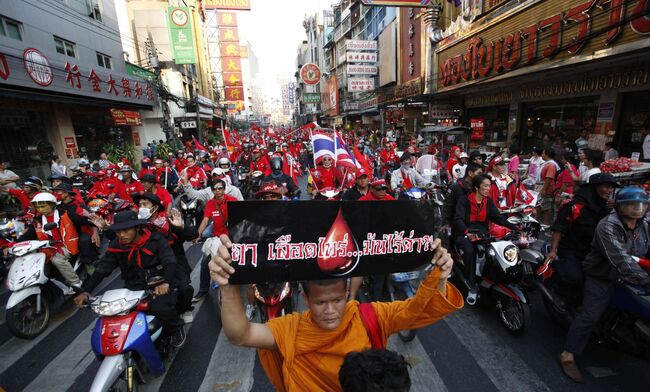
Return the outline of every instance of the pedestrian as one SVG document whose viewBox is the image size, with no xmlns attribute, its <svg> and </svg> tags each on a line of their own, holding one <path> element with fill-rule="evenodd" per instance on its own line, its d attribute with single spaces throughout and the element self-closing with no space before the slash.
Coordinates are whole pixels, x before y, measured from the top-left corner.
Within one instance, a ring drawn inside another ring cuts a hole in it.
<svg viewBox="0 0 650 392">
<path fill-rule="evenodd" d="M 12 171 L 8 169 L 9 165 L 7 161 L 0 159 L 0 189 L 17 189 L 17 185 L 16 183 L 19 179 L 18 175 Z"/>
<path fill-rule="evenodd" d="M 520 159 L 519 155 L 520 151 L 518 147 L 514 145 L 509 147 L 509 161 L 507 165 L 507 173 L 509 177 L 511 177 L 517 184 L 519 181 L 519 171 Z"/>
<path fill-rule="evenodd" d="M 67 176 L 67 173 L 66 166 L 61 163 L 61 159 L 58 155 L 54 155 L 51 160 L 51 174 L 55 174 L 65 176 Z"/>
<path fill-rule="evenodd" d="M 555 181 L 556 175 L 560 168 L 558 164 L 555 160 L 555 150 L 552 148 L 545 148 L 542 153 L 542 158 L 544 162 L 540 170 L 540 179 L 543 183 L 540 193 L 541 201 L 540 210 L 542 213 L 544 224 L 550 224 L 555 215 L 555 201 L 554 197 L 555 189 Z"/>
<path fill-rule="evenodd" d="M 536 182 L 540 182 L 540 169 L 544 162 L 543 158 L 541 157 L 542 151 L 542 147 L 534 146 L 531 154 L 531 158 L 529 160 L 529 164 L 527 169 L 526 176 Z"/>
<path fill-rule="evenodd" d="M 574 143 L 575 145 L 575 151 L 577 151 L 581 149 L 584 149 L 589 148 L 589 144 L 588 137 L 589 139 L 588 129 L 584 128 L 580 131 L 580 137 L 576 139 Z"/>
<path fill-rule="evenodd" d="M 605 144 L 605 151 L 604 149 L 605 154 L 604 159 L 605 161 L 618 158 L 619 156 L 618 152 L 614 147 L 614 143 L 612 142 L 608 142 L 606 143 Z"/>
<path fill-rule="evenodd" d="M 98 160 L 98 165 L 100 169 L 106 169 L 111 163 L 108 159 L 107 155 L 105 152 L 101 152 L 99 162 Z"/>
<path fill-rule="evenodd" d="M 280 391 L 340 391 L 339 370 L 346 355 L 351 352 L 364 350 L 373 347 L 368 329 L 364 326 L 358 301 L 348 301 L 347 281 L 343 278 L 301 282 L 305 300 L 309 311 L 302 313 L 294 313 L 270 320 L 264 324 L 251 323 L 244 314 L 239 287 L 230 284 L 229 279 L 235 272 L 230 254 L 231 242 L 227 236 L 221 236 L 222 245 L 210 263 L 211 277 L 218 283 L 221 291 L 221 317 L 224 334 L 233 345 L 257 348 L 261 364 L 274 387 Z M 463 307 L 463 301 L 460 292 L 447 281 L 453 262 L 446 250 L 440 246 L 440 240 L 436 240 L 431 264 L 435 267 L 421 283 L 415 296 L 407 301 L 383 302 L 373 302 L 367 313 L 374 312 L 373 322 L 378 328 L 372 328 L 374 345 L 386 347 L 389 335 L 404 329 L 420 328 L 438 321 L 446 315 Z"/>
</svg>

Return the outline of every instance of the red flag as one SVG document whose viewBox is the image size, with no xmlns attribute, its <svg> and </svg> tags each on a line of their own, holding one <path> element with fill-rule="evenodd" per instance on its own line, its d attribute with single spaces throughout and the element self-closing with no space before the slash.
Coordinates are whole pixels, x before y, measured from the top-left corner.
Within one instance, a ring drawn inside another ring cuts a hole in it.
<svg viewBox="0 0 650 392">
<path fill-rule="evenodd" d="M 372 174 L 372 170 L 371 166 L 366 159 L 364 154 L 359 151 L 356 145 L 352 144 L 353 152 L 354 155 L 357 161 L 361 166 L 367 170 Z"/>
<path fill-rule="evenodd" d="M 204 152 L 208 152 L 207 148 L 206 148 L 202 145 L 199 142 L 196 138 L 197 137 L 193 136 L 193 140 L 197 149 Z"/>
<path fill-rule="evenodd" d="M 227 150 L 230 151 L 229 145 L 230 141 L 230 132 L 224 129 L 222 129 L 222 135 L 224 140 L 224 144 L 225 144 Z"/>
</svg>

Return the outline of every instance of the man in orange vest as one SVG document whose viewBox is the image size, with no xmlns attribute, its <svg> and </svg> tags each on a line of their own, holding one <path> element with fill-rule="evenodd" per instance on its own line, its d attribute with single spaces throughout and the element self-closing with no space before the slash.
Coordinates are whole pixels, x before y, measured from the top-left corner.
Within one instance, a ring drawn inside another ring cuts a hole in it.
<svg viewBox="0 0 650 392">
<path fill-rule="evenodd" d="M 66 212 L 62 212 L 56 208 L 57 199 L 52 193 L 41 192 L 35 195 L 31 202 L 36 214 L 32 224 L 25 233 L 17 241 L 35 240 L 50 241 L 54 249 L 51 261 L 67 282 L 74 287 L 81 287 L 81 282 L 69 260 L 80 252 L 78 244 L 79 240 L 78 234 L 72 221 Z M 46 232 L 43 227 L 49 223 L 56 223 L 58 226 Z"/>
</svg>

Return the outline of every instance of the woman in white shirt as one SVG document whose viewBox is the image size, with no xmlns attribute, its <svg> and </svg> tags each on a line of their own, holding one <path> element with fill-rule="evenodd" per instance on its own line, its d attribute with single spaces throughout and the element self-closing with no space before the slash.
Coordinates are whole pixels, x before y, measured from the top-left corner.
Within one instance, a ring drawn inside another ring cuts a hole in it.
<svg viewBox="0 0 650 392">
<path fill-rule="evenodd" d="M 52 158 L 51 162 L 52 162 L 51 166 L 51 170 L 52 174 L 58 174 L 63 176 L 67 176 L 66 171 L 66 167 L 62 164 L 61 163 L 60 158 L 56 155 L 55 154 Z"/>
</svg>

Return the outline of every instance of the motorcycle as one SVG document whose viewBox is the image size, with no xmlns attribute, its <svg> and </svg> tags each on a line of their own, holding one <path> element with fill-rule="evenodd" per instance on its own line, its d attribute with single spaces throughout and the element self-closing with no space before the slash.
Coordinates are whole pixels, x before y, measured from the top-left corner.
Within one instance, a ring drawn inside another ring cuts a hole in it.
<svg viewBox="0 0 650 392">
<path fill-rule="evenodd" d="M 650 294 L 635 286 L 621 282 L 615 284 L 613 296 L 608 308 L 594 329 L 592 337 L 595 341 L 623 351 L 636 356 L 642 356 L 650 350 Z M 553 267 L 554 260 L 547 260 L 537 271 L 538 275 L 542 277 L 550 295 L 542 296 L 545 309 L 553 321 L 564 328 L 568 328 L 579 312 L 581 304 L 581 300 L 576 304 L 574 290 L 567 288 L 561 277 Z M 642 267 L 650 272 L 650 261 L 643 259 Z"/>
<path fill-rule="evenodd" d="M 421 277 L 426 275 L 433 266 L 427 266 L 426 270 L 420 271 L 418 270 L 414 271 L 390 274 L 387 283 L 387 287 L 391 301 L 398 301 L 405 300 L 414 296 L 422 279 Z M 399 337 L 403 342 L 411 342 L 416 336 L 416 330 L 406 330 L 397 332 Z"/>
<path fill-rule="evenodd" d="M 495 303 L 498 319 L 508 332 L 514 335 L 521 335 L 530 323 L 531 315 L 528 296 L 519 283 L 522 279 L 523 265 L 518 247 L 510 239 L 518 233 L 510 233 L 503 238 L 498 240 L 490 235 L 469 231 L 477 236 L 473 242 L 476 249 L 476 280 L 479 286 L 479 299 L 490 299 Z M 458 282 L 468 290 L 471 289 L 464 273 L 465 269 L 461 254 L 456 250 L 451 253 L 454 260 L 453 275 Z M 468 300 L 468 304 L 475 305 Z"/>
<path fill-rule="evenodd" d="M 328 187 L 322 189 L 318 191 L 318 193 L 314 198 L 314 200 L 340 200 L 341 198 L 341 193 L 340 189 L 336 188 Z"/>
<path fill-rule="evenodd" d="M 68 285 L 59 275 L 58 270 L 49 262 L 55 250 L 49 241 L 39 241 L 31 240 L 17 243 L 10 248 L 9 253 L 15 257 L 7 276 L 7 287 L 12 292 L 6 306 L 6 322 L 11 333 L 19 338 L 30 339 L 34 338 L 40 334 L 47 328 L 53 311 L 62 305 L 65 300 L 75 293 L 74 288 Z M 78 275 L 82 274 L 84 266 L 77 258 L 74 268 Z M 55 227 L 56 223 L 49 223 L 44 226 L 44 230 L 51 230 Z"/>
<path fill-rule="evenodd" d="M 184 218 L 184 222 L 185 226 L 191 226 L 198 227 L 202 219 L 203 215 L 203 206 L 201 202 L 197 199 L 192 199 L 186 194 L 182 194 L 179 199 L 179 204 L 181 212 Z"/>
<path fill-rule="evenodd" d="M 269 320 L 291 313 L 294 309 L 293 296 L 295 290 L 290 282 L 272 282 L 268 283 L 252 284 L 258 308 L 259 308 L 261 321 L 263 323 Z"/>
<path fill-rule="evenodd" d="M 147 382 L 147 375 L 159 378 L 165 371 L 165 366 L 161 352 L 164 354 L 169 348 L 161 337 L 163 327 L 161 321 L 154 316 L 145 314 L 149 308 L 149 301 L 153 294 L 152 290 L 133 291 L 126 289 L 107 290 L 103 295 L 91 299 L 90 307 L 99 317 L 92 332 L 91 343 L 93 351 L 101 363 L 90 389 L 91 392 L 100 392 L 117 390 L 136 391 L 138 385 Z"/>
</svg>

